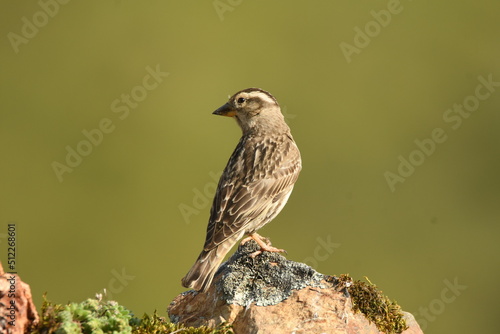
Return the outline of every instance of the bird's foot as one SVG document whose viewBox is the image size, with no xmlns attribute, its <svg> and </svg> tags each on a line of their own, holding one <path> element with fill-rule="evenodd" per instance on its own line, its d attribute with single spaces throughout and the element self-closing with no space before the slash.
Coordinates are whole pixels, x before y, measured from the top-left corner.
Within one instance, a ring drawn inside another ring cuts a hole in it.
<svg viewBox="0 0 500 334">
<path fill-rule="evenodd" d="M 271 245 L 268 239 L 264 238 L 258 234 L 256 233 L 252 233 L 246 238 L 241 241 L 241 245 L 253 239 L 260 247 L 261 249 L 250 254 L 250 257 L 253 258 L 265 251 L 270 252 L 276 252 L 285 253 L 287 252 L 283 249 L 276 248 L 272 246 Z M 264 239 L 269 243 L 267 243 L 262 239 Z"/>
</svg>

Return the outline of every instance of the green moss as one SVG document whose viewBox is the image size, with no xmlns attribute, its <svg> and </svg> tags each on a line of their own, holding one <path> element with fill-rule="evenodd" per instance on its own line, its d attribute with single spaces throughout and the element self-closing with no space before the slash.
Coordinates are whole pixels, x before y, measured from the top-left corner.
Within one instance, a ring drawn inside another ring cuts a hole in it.
<svg viewBox="0 0 500 334">
<path fill-rule="evenodd" d="M 139 322 L 137 326 L 134 326 L 133 334 L 155 334 L 172 333 L 178 331 L 179 333 L 198 334 L 232 334 L 230 326 L 226 324 L 221 325 L 215 329 L 211 329 L 206 327 L 193 328 L 195 327 L 185 327 L 181 325 L 177 325 L 166 321 L 165 318 L 158 316 L 156 310 L 151 317 L 145 314 Z"/>
<path fill-rule="evenodd" d="M 340 283 L 346 288 L 352 298 L 354 312 L 360 312 L 364 314 L 370 322 L 374 323 L 380 331 L 389 334 L 399 334 L 408 328 L 405 321 L 400 307 L 395 301 L 391 301 L 387 296 L 383 295 L 381 290 L 378 290 L 376 286 L 366 277 L 365 278 L 368 283 L 360 281 L 353 281 L 349 275 L 341 275 L 339 278 Z"/>
<path fill-rule="evenodd" d="M 189 334 L 228 334 L 232 333 L 230 326 L 223 324 L 214 330 L 206 327 L 194 328 L 173 324 L 167 321 L 163 317 L 159 317 L 155 311 L 152 316 L 144 315 L 141 320 L 137 318 L 128 310 L 114 301 L 103 301 L 100 297 L 95 299 L 88 299 L 80 303 L 69 303 L 65 305 L 54 304 L 48 301 L 45 294 L 41 312 L 40 321 L 36 327 L 31 329 L 31 333 L 36 334 L 85 334 L 89 333 L 138 334 L 165 334 L 177 332 L 182 328 L 182 333 Z"/>
<path fill-rule="evenodd" d="M 59 305 L 49 302 L 45 295 L 40 320 L 37 327 L 32 329 L 31 334 L 77 334 L 98 333 L 141 334 L 164 334 L 181 332 L 185 334 L 228 334 L 232 333 L 230 325 L 224 324 L 215 329 L 204 327 L 194 328 L 170 323 L 164 317 L 159 317 L 156 311 L 150 316 L 146 314 L 141 319 L 137 318 L 128 310 L 114 301 L 103 301 L 102 298 L 88 299 L 80 303 L 70 303 L 66 305 Z M 388 334 L 399 334 L 407 328 L 400 306 L 394 301 L 383 295 L 381 291 L 365 277 L 367 282 L 355 281 L 348 275 L 342 275 L 336 280 L 331 276 L 332 283 L 336 282 L 341 289 L 346 289 L 352 299 L 354 312 L 362 312 L 368 320 L 376 324 L 379 330 Z"/>
<path fill-rule="evenodd" d="M 48 301 L 44 295 L 44 300 L 40 324 L 33 331 L 33 333 L 62 334 L 88 334 L 113 333 L 132 334 L 132 328 L 130 323 L 133 318 L 133 314 L 128 310 L 114 301 L 103 301 L 100 299 L 88 299 L 80 303 L 70 303 L 66 305 L 56 305 Z"/>
<path fill-rule="evenodd" d="M 56 328 L 59 326 L 59 322 L 55 316 L 61 312 L 64 307 L 63 305 L 56 305 L 49 302 L 46 297 L 46 293 L 43 296 L 44 301 L 42 305 L 40 319 L 38 325 L 34 328 L 31 329 L 31 332 L 35 334 L 50 334 L 54 333 Z"/>
</svg>

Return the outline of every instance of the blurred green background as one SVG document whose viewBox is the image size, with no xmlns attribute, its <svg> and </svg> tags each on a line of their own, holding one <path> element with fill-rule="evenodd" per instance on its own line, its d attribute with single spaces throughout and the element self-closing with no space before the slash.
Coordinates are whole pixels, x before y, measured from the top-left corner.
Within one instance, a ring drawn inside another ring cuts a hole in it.
<svg viewBox="0 0 500 334">
<path fill-rule="evenodd" d="M 325 274 L 349 273 L 357 279 L 367 276 L 417 318 L 427 333 L 488 333 L 497 332 L 500 212 L 500 86 L 500 44 L 498 38 L 500 5 L 499 1 L 338 1 L 334 2 L 244 1 L 70 1 L 66 4 L 48 1 L 4 2 L 0 16 L 1 54 L 0 165 L 0 258 L 5 267 L 7 223 L 17 223 L 17 271 L 30 284 L 38 308 L 44 292 L 55 302 L 81 301 L 106 288 L 110 296 L 140 315 L 157 309 L 163 316 L 170 301 L 183 290 L 179 282 L 201 250 L 217 175 L 222 171 L 241 134 L 234 120 L 210 115 L 231 94 L 243 88 L 258 87 L 268 90 L 279 100 L 303 157 L 303 171 L 285 210 L 260 233 L 271 238 L 275 246 L 286 249 L 290 259 L 307 262 Z M 71 160 L 72 168 L 66 161 L 68 150 L 79 150 L 87 155 Z M 441 143 L 429 143 L 435 128 L 442 129 Z M 425 143 L 429 156 L 418 152 L 417 139 Z M 399 167 L 402 158 L 413 161 L 414 167 Z M 447 111 L 464 103 L 470 111 Z M 84 131 L 97 143 L 89 146 Z M 394 173 L 392 186 L 387 180 L 387 172 Z M 487 88 L 481 80 L 492 81 Z"/>
</svg>

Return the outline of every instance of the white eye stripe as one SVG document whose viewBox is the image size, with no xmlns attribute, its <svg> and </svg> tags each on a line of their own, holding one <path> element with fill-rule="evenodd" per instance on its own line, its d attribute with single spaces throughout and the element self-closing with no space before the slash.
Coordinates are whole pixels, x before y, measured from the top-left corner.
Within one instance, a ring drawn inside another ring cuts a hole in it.
<svg viewBox="0 0 500 334">
<path fill-rule="evenodd" d="M 269 95 L 259 91 L 257 91 L 248 93 L 246 99 L 255 98 L 257 98 L 270 104 L 277 104 L 277 103 L 275 99 L 269 96 Z"/>
</svg>

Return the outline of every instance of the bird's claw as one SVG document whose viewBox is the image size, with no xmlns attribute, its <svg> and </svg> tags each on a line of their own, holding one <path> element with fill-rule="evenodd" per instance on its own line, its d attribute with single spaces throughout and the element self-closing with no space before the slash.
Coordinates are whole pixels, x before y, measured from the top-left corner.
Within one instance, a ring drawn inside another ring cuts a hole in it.
<svg viewBox="0 0 500 334">
<path fill-rule="evenodd" d="M 279 249 L 274 247 L 268 246 L 266 248 L 262 248 L 259 250 L 254 252 L 249 255 L 252 258 L 254 258 L 264 252 L 272 252 L 283 253 L 287 254 L 287 251 L 283 249 Z"/>
<path fill-rule="evenodd" d="M 250 254 L 250 257 L 253 258 L 265 251 L 269 252 L 288 253 L 283 249 L 279 249 L 274 247 L 270 245 L 269 240 L 267 239 L 265 240 L 269 243 L 264 242 L 263 237 L 262 237 L 256 233 L 253 233 L 248 237 L 242 240 L 241 243 L 242 245 L 252 239 L 260 246 L 260 250 L 254 252 Z"/>
</svg>

